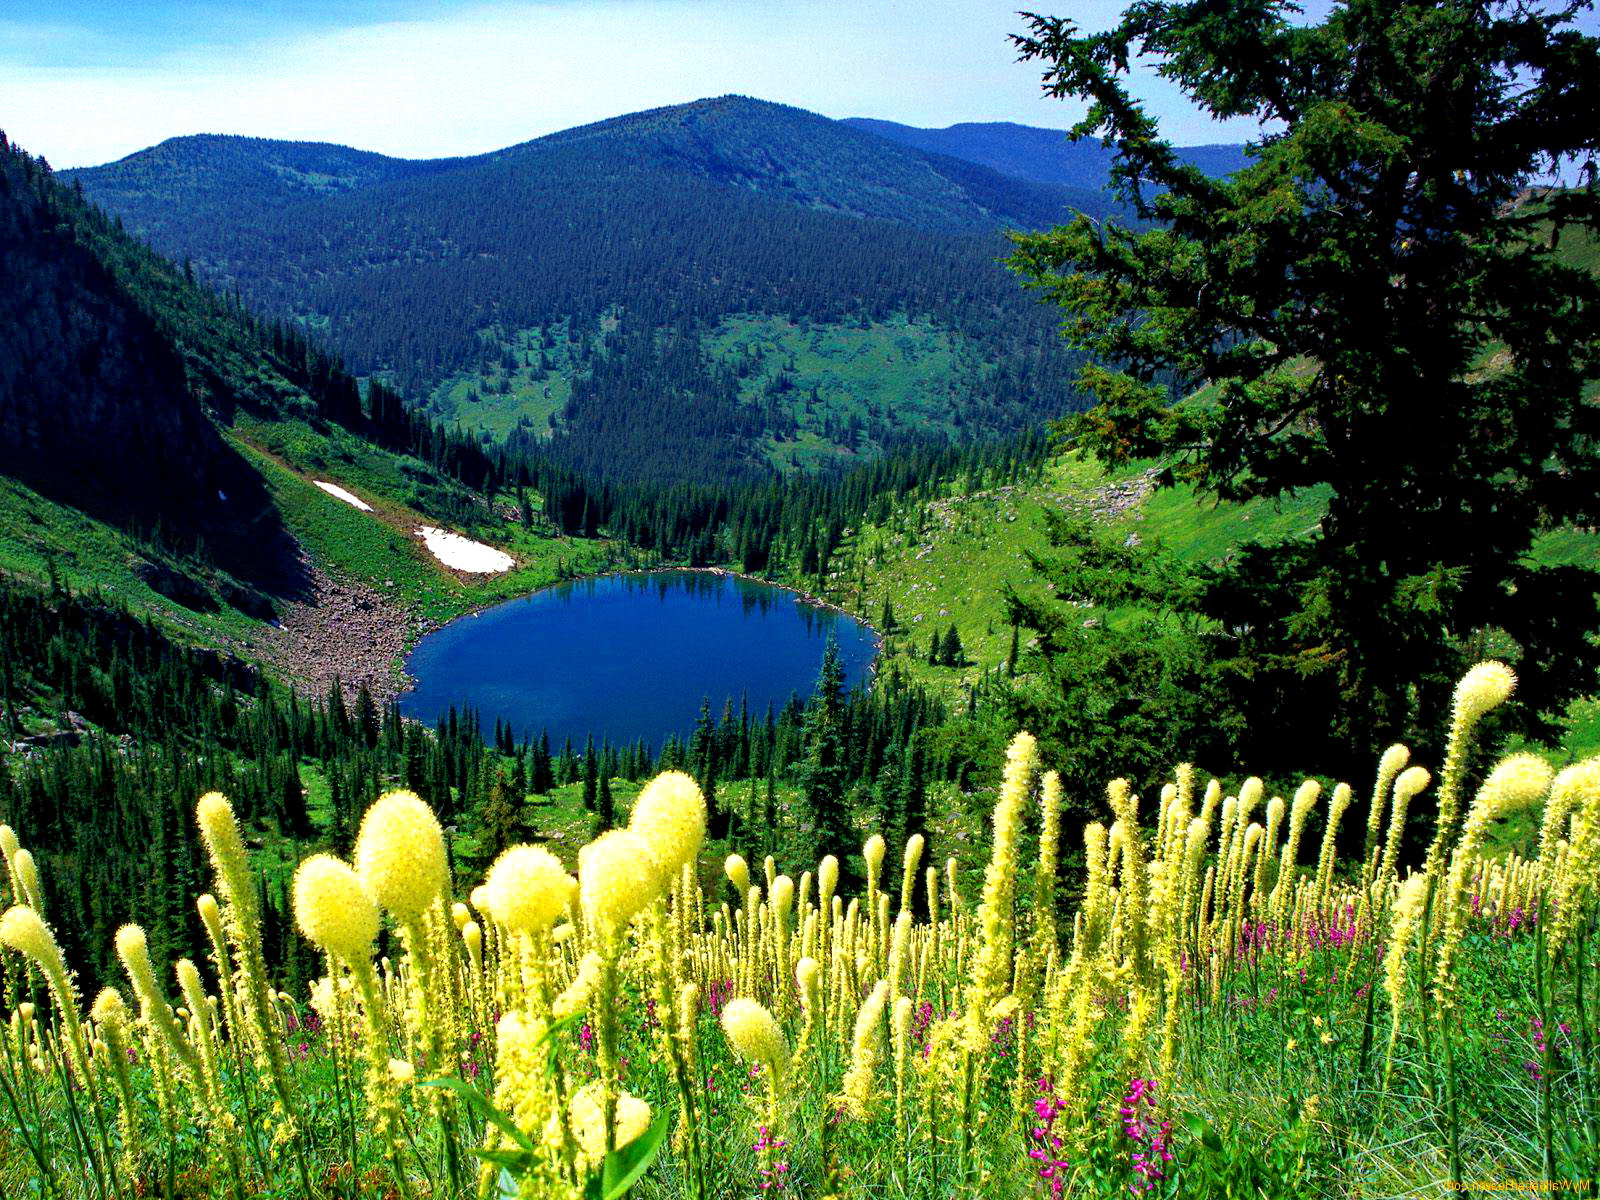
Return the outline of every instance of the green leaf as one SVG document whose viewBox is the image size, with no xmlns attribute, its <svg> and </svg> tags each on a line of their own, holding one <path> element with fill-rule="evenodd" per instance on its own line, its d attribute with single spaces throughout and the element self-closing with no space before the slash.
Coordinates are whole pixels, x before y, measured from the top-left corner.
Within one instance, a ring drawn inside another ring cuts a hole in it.
<svg viewBox="0 0 1600 1200">
<path fill-rule="evenodd" d="M 645 1133 L 631 1142 L 607 1155 L 600 1175 L 603 1200 L 619 1200 L 646 1171 L 656 1156 L 665 1138 L 668 1126 L 668 1114 L 662 1113 Z"/>
<path fill-rule="evenodd" d="M 1223 1147 L 1222 1140 L 1216 1131 L 1204 1117 L 1193 1113 L 1184 1115 L 1183 1120 L 1191 1135 L 1213 1152 L 1220 1152 Z"/>
<path fill-rule="evenodd" d="M 419 1086 L 444 1088 L 456 1094 L 482 1115 L 487 1122 L 512 1139 L 517 1145 L 530 1152 L 536 1150 L 533 1141 L 526 1135 L 477 1088 L 463 1080 L 456 1078 L 441 1078 L 421 1082 Z"/>
</svg>

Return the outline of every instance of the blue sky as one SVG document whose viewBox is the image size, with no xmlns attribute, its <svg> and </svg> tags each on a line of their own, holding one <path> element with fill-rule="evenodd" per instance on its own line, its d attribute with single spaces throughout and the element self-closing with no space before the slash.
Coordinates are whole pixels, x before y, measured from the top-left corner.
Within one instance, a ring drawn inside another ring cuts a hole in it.
<svg viewBox="0 0 1600 1200">
<path fill-rule="evenodd" d="M 1066 128 L 1078 113 L 1072 106 L 1040 97 L 1038 70 L 1017 62 L 1006 35 L 1022 30 L 1016 4 L 976 0 L 350 0 L 4 0 L 0 10 L 0 129 L 59 168 L 108 161 L 175 135 L 208 132 L 333 141 L 411 158 L 480 152 L 619 113 L 733 92 L 799 105 L 834 117 L 871 116 L 935 127 L 966 120 L 1004 120 Z M 1151 101 L 1180 143 L 1244 139 L 1250 126 L 1215 126 L 1154 80 Z M 1086 26 L 1110 24 L 1122 6 L 1109 0 L 1076 0 L 1066 7 Z"/>
</svg>

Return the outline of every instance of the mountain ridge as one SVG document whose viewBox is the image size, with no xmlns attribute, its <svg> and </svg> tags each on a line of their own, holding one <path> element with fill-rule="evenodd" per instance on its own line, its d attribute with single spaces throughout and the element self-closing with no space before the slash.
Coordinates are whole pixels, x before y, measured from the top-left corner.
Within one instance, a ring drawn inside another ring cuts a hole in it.
<svg viewBox="0 0 1600 1200">
<path fill-rule="evenodd" d="M 917 127 L 877 118 L 843 118 L 840 123 L 903 145 L 970 161 L 1011 177 L 1081 189 L 1099 190 L 1105 186 L 1113 152 L 1093 138 L 1071 141 L 1067 131 L 1008 122 L 961 122 L 942 128 Z M 1243 146 L 1224 142 L 1175 147 L 1179 158 L 1213 175 L 1227 174 L 1249 164 Z"/>
</svg>

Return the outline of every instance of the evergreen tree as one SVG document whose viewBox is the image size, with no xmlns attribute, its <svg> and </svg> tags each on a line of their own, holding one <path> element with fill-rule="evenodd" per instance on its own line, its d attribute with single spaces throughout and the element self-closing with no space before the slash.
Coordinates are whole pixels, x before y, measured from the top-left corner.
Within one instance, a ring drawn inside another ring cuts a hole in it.
<svg viewBox="0 0 1600 1200">
<path fill-rule="evenodd" d="M 854 840 L 846 800 L 848 784 L 844 740 L 843 666 L 835 639 L 829 638 L 818 681 L 806 719 L 805 732 L 806 757 L 801 769 L 803 823 L 801 833 L 806 852 L 802 860 L 814 862 L 829 854 L 837 855 L 844 873 Z"/>
<path fill-rule="evenodd" d="M 591 734 L 587 740 L 582 760 L 582 790 L 583 804 L 585 811 L 592 813 L 596 812 L 598 797 L 598 766 L 593 738 Z"/>
<path fill-rule="evenodd" d="M 1315 760 L 1336 773 L 1361 769 L 1387 744 L 1431 733 L 1416 725 L 1448 710 L 1453 683 L 1492 637 L 1509 639 L 1524 689 L 1551 718 L 1595 686 L 1600 647 L 1591 636 L 1600 575 L 1580 566 L 1538 566 L 1528 552 L 1542 529 L 1600 523 L 1600 413 L 1585 394 L 1600 368 L 1600 284 L 1587 264 L 1561 255 L 1564 233 L 1600 230 L 1593 114 L 1600 109 L 1600 40 L 1579 27 L 1586 4 L 1531 5 L 1494 0 L 1351 0 L 1309 23 L 1285 0 L 1252 5 L 1133 4 L 1111 30 L 1083 35 L 1071 21 L 1033 16 L 1020 50 L 1044 65 L 1049 93 L 1090 103 L 1077 135 L 1095 134 L 1114 147 L 1113 187 L 1147 224 L 1082 219 L 1051 232 L 1019 235 L 1013 265 L 1067 311 L 1066 335 L 1094 357 L 1076 381 L 1098 404 L 1066 432 L 1107 464 L 1152 458 L 1173 463 L 1163 478 L 1225 501 L 1279 500 L 1316 486 L 1328 496 L 1315 536 L 1252 546 L 1209 574 L 1203 612 L 1225 635 L 1216 649 L 1236 673 L 1233 702 L 1247 712 L 1248 761 L 1284 767 Z M 1128 62 L 1158 56 L 1165 76 L 1211 116 L 1254 119 L 1263 131 L 1245 169 L 1211 179 L 1177 157 L 1150 114 L 1127 92 Z M 1591 186 L 1528 193 L 1529 186 L 1562 161 L 1581 166 Z M 1206 403 L 1180 403 L 1172 382 L 1209 385 Z M 1546 734 L 1550 719 L 1524 708 L 1523 721 Z"/>
<path fill-rule="evenodd" d="M 616 824 L 615 804 L 613 795 L 610 774 L 603 772 L 599 775 L 597 801 L 597 826 L 602 830 L 614 828 Z"/>
</svg>

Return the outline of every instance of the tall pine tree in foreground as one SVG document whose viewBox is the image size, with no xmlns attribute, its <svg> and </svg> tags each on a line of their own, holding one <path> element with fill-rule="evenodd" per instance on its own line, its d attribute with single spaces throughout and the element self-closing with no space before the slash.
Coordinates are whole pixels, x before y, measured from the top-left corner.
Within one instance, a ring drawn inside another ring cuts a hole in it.
<svg viewBox="0 0 1600 1200">
<path fill-rule="evenodd" d="M 1600 286 L 1562 249 L 1600 226 L 1594 179 L 1600 132 L 1600 43 L 1574 22 L 1589 5 L 1346 0 L 1313 25 L 1284 0 L 1226 4 L 1141 1 L 1107 32 L 1086 34 L 1068 20 L 1035 16 L 1019 50 L 1044 66 L 1045 91 L 1091 104 L 1076 134 L 1099 134 L 1115 151 L 1114 187 L 1148 224 L 1078 221 L 1045 233 L 1017 235 L 1013 266 L 1064 310 L 1066 337 L 1099 358 L 1077 378 L 1099 406 L 1068 425 L 1069 438 L 1111 465 L 1152 457 L 1173 463 L 1171 477 L 1221 501 L 1276 500 L 1315 486 L 1326 493 L 1327 509 L 1312 536 L 1248 549 L 1213 573 L 1204 607 L 1221 629 L 1215 650 L 1250 715 L 1250 762 L 1354 765 L 1448 706 L 1450 681 L 1487 650 L 1515 660 L 1526 691 L 1554 709 L 1594 688 L 1600 651 L 1591 640 L 1600 575 L 1578 567 L 1538 566 L 1528 555 L 1540 530 L 1600 522 L 1600 411 L 1583 398 L 1600 365 Z M 1207 114 L 1262 122 L 1249 167 L 1216 180 L 1181 161 L 1128 87 L 1129 64 L 1145 56 Z M 1557 164 L 1589 181 L 1583 189 L 1528 189 Z M 1170 380 L 1205 389 L 1179 400 Z"/>
</svg>

